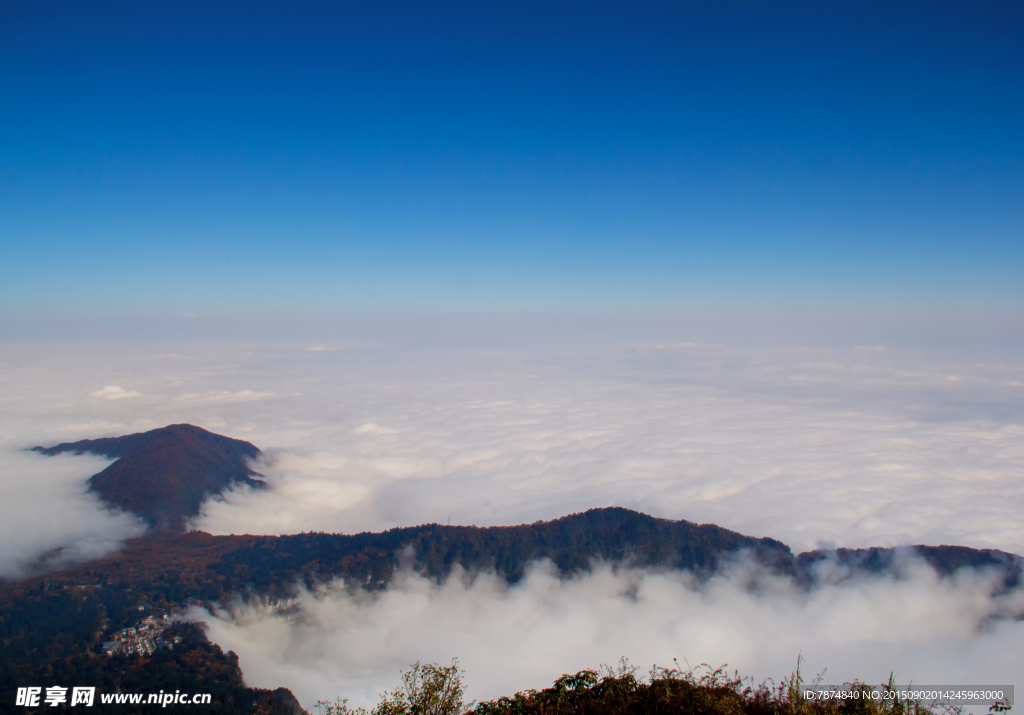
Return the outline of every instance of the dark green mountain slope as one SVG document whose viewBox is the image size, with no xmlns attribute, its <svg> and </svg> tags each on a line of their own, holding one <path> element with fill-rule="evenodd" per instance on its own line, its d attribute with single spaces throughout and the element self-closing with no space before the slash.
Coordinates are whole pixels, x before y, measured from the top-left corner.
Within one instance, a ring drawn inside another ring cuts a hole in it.
<svg viewBox="0 0 1024 715">
<path fill-rule="evenodd" d="M 815 569 L 820 567 L 825 562 L 846 569 L 851 577 L 865 574 L 898 573 L 907 557 L 912 556 L 925 560 L 939 575 L 948 576 L 963 568 L 992 569 L 1001 574 L 1003 590 L 1013 588 L 1020 584 L 1024 565 L 1024 559 L 1014 554 L 993 549 L 974 549 L 969 547 L 944 545 L 940 546 L 915 545 L 895 548 L 874 547 L 861 549 L 840 548 L 832 550 L 818 550 L 801 553 L 796 557 L 795 570 L 802 581 L 808 584 L 813 581 Z"/>
<path fill-rule="evenodd" d="M 361 584 L 377 584 L 386 581 L 403 558 L 420 571 L 434 577 L 443 577 L 457 564 L 468 570 L 492 569 L 512 582 L 521 578 L 530 562 L 548 558 L 563 574 L 583 570 L 600 560 L 710 572 L 725 558 L 741 550 L 748 550 L 759 560 L 785 572 L 792 572 L 794 560 L 789 548 L 777 540 L 746 536 L 714 525 L 659 519 L 623 508 L 611 507 L 575 514 L 547 522 L 505 527 L 446 526 L 434 524 L 352 535 L 317 533 L 284 536 L 257 541 L 235 550 L 210 567 L 230 581 L 243 580 L 245 586 L 259 590 L 291 587 L 289 580 L 300 577 L 310 583 L 329 577 L 342 577 Z"/>
</svg>

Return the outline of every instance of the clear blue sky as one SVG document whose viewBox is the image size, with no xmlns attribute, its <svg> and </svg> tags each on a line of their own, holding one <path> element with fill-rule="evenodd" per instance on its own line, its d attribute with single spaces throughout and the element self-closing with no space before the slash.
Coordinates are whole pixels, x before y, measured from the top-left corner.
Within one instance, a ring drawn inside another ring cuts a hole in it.
<svg viewBox="0 0 1024 715">
<path fill-rule="evenodd" d="M 0 4 L 0 300 L 7 315 L 153 313 L 258 314 L 262 311 L 439 310 L 688 310 L 698 307 L 976 308 L 1021 311 L 1024 300 L 1024 8 L 1021 2 L 464 2 L 59 2 L 12 0 Z"/>
</svg>

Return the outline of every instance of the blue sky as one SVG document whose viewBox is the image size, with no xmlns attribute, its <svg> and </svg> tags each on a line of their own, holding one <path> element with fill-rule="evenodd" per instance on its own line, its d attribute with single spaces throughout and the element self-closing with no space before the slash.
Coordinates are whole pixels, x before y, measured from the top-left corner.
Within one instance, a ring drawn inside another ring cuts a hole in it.
<svg viewBox="0 0 1024 715">
<path fill-rule="evenodd" d="M 221 315 L 363 311 L 677 311 L 716 309 L 1005 310 L 1021 312 L 1024 256 L 1024 6 L 1017 2 L 413 3 L 66 3 L 26 1 L 0 5 L 0 299 L 6 316 L 171 315 L 187 312 Z"/>
</svg>

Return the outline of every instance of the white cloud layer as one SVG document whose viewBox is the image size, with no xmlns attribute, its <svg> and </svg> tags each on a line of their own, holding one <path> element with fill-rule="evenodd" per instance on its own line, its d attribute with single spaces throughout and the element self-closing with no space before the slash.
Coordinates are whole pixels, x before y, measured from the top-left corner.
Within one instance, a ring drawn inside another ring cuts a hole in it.
<svg viewBox="0 0 1024 715">
<path fill-rule="evenodd" d="M 139 392 L 132 390 L 127 390 L 116 385 L 107 385 L 100 389 L 89 393 L 90 397 L 113 400 L 131 398 L 140 396 Z"/>
<path fill-rule="evenodd" d="M 559 579 L 546 564 L 536 564 L 525 579 L 511 588 L 493 575 L 470 576 L 457 572 L 440 585 L 410 572 L 402 572 L 382 594 L 352 593 L 336 582 L 315 594 L 300 590 L 294 604 L 282 611 L 255 602 L 231 604 L 212 613 L 194 608 L 186 618 L 206 622 L 212 639 L 239 654 L 249 684 L 272 688 L 285 681 L 308 710 L 318 701 L 343 697 L 366 707 L 397 684 L 399 671 L 415 660 L 446 663 L 456 656 L 465 669 L 469 698 L 490 699 L 531 687 L 542 688 L 564 673 L 615 663 L 624 655 L 644 670 L 654 665 L 673 666 L 672 661 L 728 666 L 758 681 L 788 676 L 802 655 L 805 677 L 827 669 L 825 683 L 840 683 L 857 678 L 883 683 L 894 670 L 898 682 L 925 684 L 1013 684 L 1024 669 L 1024 652 L 1014 645 L 1024 634 L 1024 622 L 1002 619 L 1024 613 L 1024 595 L 1020 591 L 993 598 L 990 574 L 963 571 L 956 579 L 940 580 L 924 562 L 906 563 L 902 574 L 821 583 L 806 593 L 787 580 L 740 561 L 703 584 L 684 572 L 619 569 L 604 565 L 569 579 Z"/>
</svg>

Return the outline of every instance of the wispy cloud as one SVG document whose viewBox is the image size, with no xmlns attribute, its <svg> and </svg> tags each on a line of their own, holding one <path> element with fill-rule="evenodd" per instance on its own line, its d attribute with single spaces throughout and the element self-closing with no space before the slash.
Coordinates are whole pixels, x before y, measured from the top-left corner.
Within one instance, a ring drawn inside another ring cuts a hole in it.
<svg viewBox="0 0 1024 715">
<path fill-rule="evenodd" d="M 209 391 L 202 393 L 185 393 L 174 397 L 175 402 L 183 403 L 217 405 L 268 399 L 271 395 L 270 393 L 256 392 L 252 390 L 239 390 L 234 392 L 228 391 Z"/>
<path fill-rule="evenodd" d="M 3 478 L 3 497 L 0 501 L 0 577 L 9 578 L 77 563 L 102 556 L 117 548 L 123 540 L 143 533 L 146 527 L 137 517 L 108 511 L 95 495 L 87 493 L 85 480 L 111 462 L 98 457 L 65 455 L 48 457 L 19 450 L 16 440 L 0 439 L 0 472 Z"/>
<path fill-rule="evenodd" d="M 142 394 L 134 390 L 126 390 L 116 385 L 108 385 L 100 389 L 89 393 L 90 397 L 113 400 L 138 397 Z"/>
</svg>

